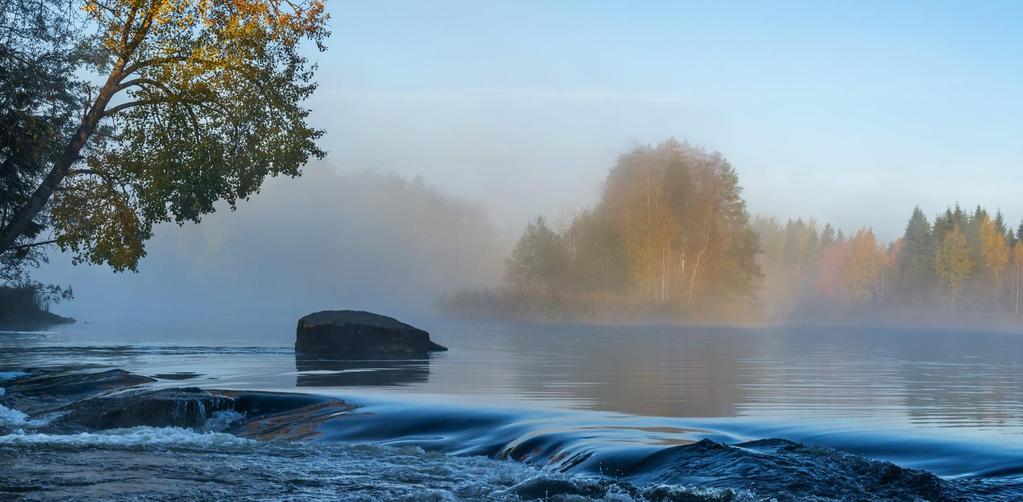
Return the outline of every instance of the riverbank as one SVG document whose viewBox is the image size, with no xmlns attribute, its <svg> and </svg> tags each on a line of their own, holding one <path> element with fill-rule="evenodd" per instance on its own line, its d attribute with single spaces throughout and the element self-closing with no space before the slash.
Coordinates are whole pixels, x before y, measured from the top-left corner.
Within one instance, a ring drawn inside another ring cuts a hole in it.
<svg viewBox="0 0 1023 502">
<path fill-rule="evenodd" d="M 37 288 L 29 287 L 0 287 L 0 330 L 31 331 L 46 329 L 58 325 L 74 323 L 74 319 L 49 312 L 46 303 L 40 299 Z"/>
</svg>

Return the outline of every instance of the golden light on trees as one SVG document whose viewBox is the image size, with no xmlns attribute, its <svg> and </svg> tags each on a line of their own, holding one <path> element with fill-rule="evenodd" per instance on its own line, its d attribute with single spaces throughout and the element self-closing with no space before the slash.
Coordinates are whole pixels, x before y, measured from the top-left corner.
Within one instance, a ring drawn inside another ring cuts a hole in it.
<svg viewBox="0 0 1023 502">
<path fill-rule="evenodd" d="M 323 49 L 327 18 L 322 1 L 238 0 L 88 0 L 79 5 L 86 19 L 80 25 L 66 19 L 75 15 L 40 2 L 37 17 L 54 34 L 20 47 L 26 55 L 40 58 L 25 69 L 57 80 L 65 94 L 60 103 L 83 103 L 82 110 L 54 131 L 54 148 L 17 172 L 28 189 L 11 198 L 9 215 L 0 222 L 0 252 L 38 244 L 32 240 L 39 225 L 51 225 L 58 245 L 75 253 L 76 260 L 107 264 L 117 270 L 135 268 L 155 223 L 198 221 L 222 200 L 229 206 L 257 192 L 266 176 L 297 175 L 307 159 L 324 155 L 315 142 L 323 133 L 308 126 L 302 101 L 314 91 L 313 68 L 300 52 L 303 41 Z M 27 117 L 44 116 L 53 109 L 53 98 L 41 97 L 25 111 Z M 90 73 L 96 78 L 77 81 L 79 73 Z M 47 92 L 24 85 L 24 92 Z"/>
</svg>

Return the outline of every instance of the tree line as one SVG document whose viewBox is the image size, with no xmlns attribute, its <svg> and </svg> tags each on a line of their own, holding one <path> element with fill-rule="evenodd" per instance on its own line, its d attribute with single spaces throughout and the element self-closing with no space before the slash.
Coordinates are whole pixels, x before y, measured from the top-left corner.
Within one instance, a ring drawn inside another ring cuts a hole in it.
<svg viewBox="0 0 1023 502">
<path fill-rule="evenodd" d="M 767 295 L 779 309 L 819 308 L 823 305 L 838 306 L 869 305 L 898 309 L 947 309 L 1010 313 L 1018 317 L 1023 306 L 1023 223 L 1015 231 L 1007 225 L 1001 212 L 991 213 L 980 205 L 972 212 L 964 211 L 957 203 L 930 220 L 918 206 L 912 212 L 903 235 L 891 243 L 880 243 L 868 227 L 847 238 L 829 224 L 818 230 L 815 221 L 789 220 L 783 226 L 769 218 L 759 218 L 754 222 L 765 249 L 761 261 L 767 271 Z"/>
<path fill-rule="evenodd" d="M 556 230 L 541 216 L 529 223 L 507 258 L 504 282 L 497 288 L 460 290 L 442 300 L 442 307 L 451 314 L 470 317 L 534 319 L 587 319 L 738 320 L 920 309 L 925 310 L 997 312 L 1019 316 L 1023 307 L 1023 225 L 1010 230 L 1000 210 L 992 214 L 981 206 L 969 213 L 956 204 L 930 220 L 918 206 L 910 216 L 904 235 L 892 242 L 881 242 L 868 226 L 847 235 L 833 226 L 799 218 L 780 223 L 774 218 L 749 216 L 735 171 L 722 155 L 670 139 L 656 146 L 641 146 L 620 157 L 607 176 L 598 204 L 577 214 L 570 223 Z"/>
<path fill-rule="evenodd" d="M 556 231 L 541 216 L 529 223 L 508 258 L 503 286 L 492 290 L 459 291 L 444 301 L 445 308 L 463 315 L 537 318 L 648 316 L 675 318 L 709 317 L 737 312 L 755 299 L 756 286 L 763 279 L 757 259 L 760 248 L 758 237 L 752 227 L 735 170 L 721 155 L 670 139 L 658 145 L 639 147 L 620 157 L 608 175 L 598 205 L 577 215 L 566 228 Z"/>
</svg>

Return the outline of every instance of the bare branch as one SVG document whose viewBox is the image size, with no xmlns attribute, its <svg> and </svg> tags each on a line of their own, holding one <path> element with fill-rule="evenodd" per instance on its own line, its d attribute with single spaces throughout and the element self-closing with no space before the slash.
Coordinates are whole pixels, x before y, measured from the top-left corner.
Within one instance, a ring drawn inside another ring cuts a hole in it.
<svg viewBox="0 0 1023 502">
<path fill-rule="evenodd" d="M 167 100 L 159 99 L 142 99 L 121 104 L 108 109 L 103 112 L 103 117 L 111 116 L 124 110 L 140 106 L 156 104 L 167 102 Z"/>
<path fill-rule="evenodd" d="M 4 250 L 4 252 L 17 250 L 46 245 L 57 243 L 59 241 L 56 239 L 50 240 L 37 242 L 12 246 Z"/>
</svg>

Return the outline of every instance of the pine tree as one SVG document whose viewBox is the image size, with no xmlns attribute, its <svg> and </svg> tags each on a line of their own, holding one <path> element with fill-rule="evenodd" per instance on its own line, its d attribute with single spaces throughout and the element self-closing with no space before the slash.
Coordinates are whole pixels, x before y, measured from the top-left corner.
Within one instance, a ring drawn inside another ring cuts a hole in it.
<svg viewBox="0 0 1023 502">
<path fill-rule="evenodd" d="M 931 226 L 920 207 L 916 207 L 907 225 L 901 244 L 897 259 L 897 267 L 901 284 L 910 297 L 911 302 L 920 302 L 931 284 L 933 255 L 933 239 Z"/>
<path fill-rule="evenodd" d="M 823 249 L 835 244 L 836 240 L 836 236 L 834 227 L 830 223 L 826 223 L 820 235 L 820 247 Z"/>
<path fill-rule="evenodd" d="M 996 215 L 994 221 L 995 226 L 999 233 L 1005 237 L 1007 241 L 1012 241 L 1013 235 L 1011 231 L 1007 227 L 1002 211 L 999 208 L 996 212 Z"/>
</svg>

